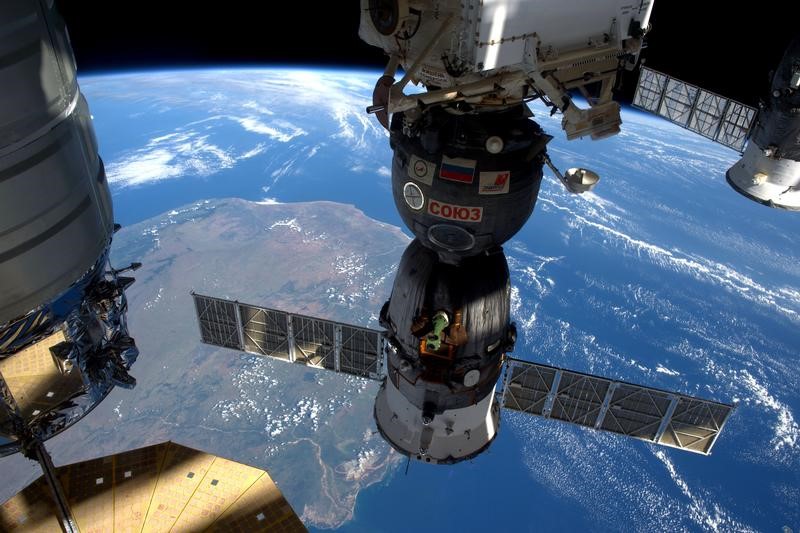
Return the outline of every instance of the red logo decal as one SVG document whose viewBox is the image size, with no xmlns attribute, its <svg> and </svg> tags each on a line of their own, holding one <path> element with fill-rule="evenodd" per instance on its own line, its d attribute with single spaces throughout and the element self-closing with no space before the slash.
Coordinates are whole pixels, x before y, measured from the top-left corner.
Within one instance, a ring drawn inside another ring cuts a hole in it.
<svg viewBox="0 0 800 533">
<path fill-rule="evenodd" d="M 431 199 L 428 203 L 428 213 L 434 216 L 445 219 L 463 222 L 481 222 L 483 207 L 473 207 L 453 205 L 441 202 Z"/>
</svg>

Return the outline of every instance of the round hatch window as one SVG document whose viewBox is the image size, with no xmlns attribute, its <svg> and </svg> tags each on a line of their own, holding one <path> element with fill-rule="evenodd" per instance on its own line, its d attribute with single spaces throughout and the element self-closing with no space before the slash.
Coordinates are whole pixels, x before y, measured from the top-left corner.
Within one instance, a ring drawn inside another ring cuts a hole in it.
<svg viewBox="0 0 800 533">
<path fill-rule="evenodd" d="M 428 231 L 428 236 L 431 242 L 437 246 L 449 251 L 465 251 L 473 248 L 475 241 L 473 235 L 461 227 L 448 224 L 437 224 L 430 227 Z"/>
</svg>

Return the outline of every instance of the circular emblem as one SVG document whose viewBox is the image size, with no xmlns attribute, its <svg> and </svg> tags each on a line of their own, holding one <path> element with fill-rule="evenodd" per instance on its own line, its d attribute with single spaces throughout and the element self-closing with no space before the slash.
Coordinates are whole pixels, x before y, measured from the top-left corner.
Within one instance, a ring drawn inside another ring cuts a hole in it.
<svg viewBox="0 0 800 533">
<path fill-rule="evenodd" d="M 413 170 L 415 175 L 420 178 L 424 177 L 428 173 L 427 164 L 421 160 L 417 160 L 414 164 Z"/>
<path fill-rule="evenodd" d="M 410 208 L 414 210 L 420 210 L 424 205 L 424 197 L 422 192 L 418 186 L 411 182 L 409 182 L 404 185 L 403 192 L 405 201 Z"/>
</svg>

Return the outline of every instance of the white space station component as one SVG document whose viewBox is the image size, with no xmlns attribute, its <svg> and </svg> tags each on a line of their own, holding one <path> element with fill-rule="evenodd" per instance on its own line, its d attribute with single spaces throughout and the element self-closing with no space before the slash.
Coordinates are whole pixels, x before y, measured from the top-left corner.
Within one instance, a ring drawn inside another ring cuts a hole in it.
<svg viewBox="0 0 800 533">
<path fill-rule="evenodd" d="M 435 252 L 415 240 L 402 257 L 391 296 L 381 312 L 381 331 L 193 293 L 201 339 L 204 343 L 381 382 L 374 405 L 374 419 L 379 432 L 396 450 L 410 458 L 427 463 L 451 464 L 475 457 L 487 449 L 498 434 L 502 408 L 708 455 L 732 411 L 734 406 L 509 357 L 517 336 L 511 321 L 507 265 L 502 251 L 466 259 L 455 266 L 438 260 Z"/>
<path fill-rule="evenodd" d="M 388 126 L 388 114 L 439 104 L 456 104 L 489 110 L 539 97 L 563 113 L 562 125 L 569 139 L 586 136 L 597 139 L 618 133 L 620 123 L 619 106 L 611 97 L 618 70 L 635 67 L 653 5 L 653 0 L 632 3 L 618 0 L 595 0 L 591 2 L 564 2 L 557 0 L 361 0 L 360 38 L 369 44 L 382 48 L 390 58 L 385 74 L 376 87 L 372 112 L 376 112 L 384 126 Z M 586 98 L 591 108 L 581 110 L 570 99 L 568 90 L 579 90 Z M 408 82 L 421 83 L 428 90 L 422 93 L 404 94 Z M 398 65 L 404 70 L 404 77 L 395 84 L 394 75 Z"/>
<path fill-rule="evenodd" d="M 126 373 L 139 352 L 127 332 L 125 290 L 133 281 L 108 265 L 108 253 L 115 228 L 111 197 L 87 105 L 77 83 L 75 64 L 65 27 L 51 0 L 4 0 L 0 5 L 0 242 L 0 455 L 24 449 L 29 441 L 48 438 L 82 418 L 116 385 L 133 386 L 135 380 Z"/>
<path fill-rule="evenodd" d="M 800 211 L 800 105 L 800 36 L 789 45 L 773 76 L 770 95 L 757 109 L 737 102 L 648 68 L 642 68 L 633 103 L 635 107 L 654 113 L 723 145 L 743 153 L 741 159 L 726 172 L 726 179 L 732 188 L 749 199 L 771 207 Z"/>
</svg>

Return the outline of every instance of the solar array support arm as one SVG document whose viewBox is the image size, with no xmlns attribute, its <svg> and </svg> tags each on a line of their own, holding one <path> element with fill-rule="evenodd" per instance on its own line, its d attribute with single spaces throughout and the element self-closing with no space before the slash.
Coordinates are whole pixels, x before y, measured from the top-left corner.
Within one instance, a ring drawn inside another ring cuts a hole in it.
<svg viewBox="0 0 800 533">
<path fill-rule="evenodd" d="M 31 446 L 28 453 L 31 459 L 37 460 L 43 472 L 44 478 L 51 492 L 60 526 L 65 533 L 80 533 L 77 524 L 50 456 L 44 445 L 44 443 L 37 439 Z"/>
</svg>

